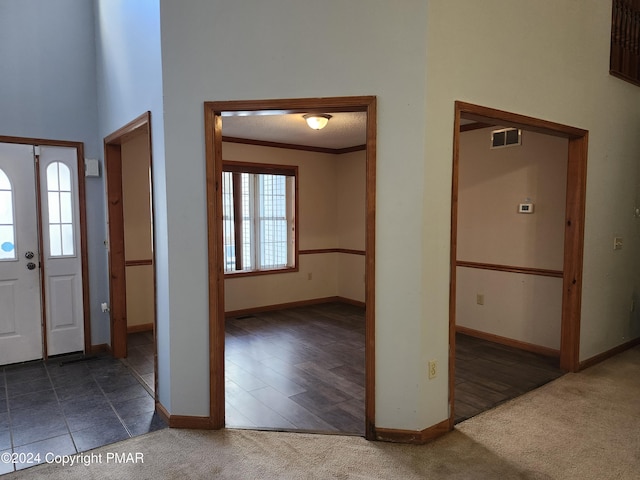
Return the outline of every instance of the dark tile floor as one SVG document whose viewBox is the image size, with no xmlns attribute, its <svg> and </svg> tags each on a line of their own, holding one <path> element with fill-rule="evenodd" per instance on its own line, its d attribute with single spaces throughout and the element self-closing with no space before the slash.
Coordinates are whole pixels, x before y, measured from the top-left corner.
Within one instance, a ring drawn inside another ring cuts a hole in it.
<svg viewBox="0 0 640 480">
<path fill-rule="evenodd" d="M 153 399 L 121 361 L 105 356 L 98 358 L 66 363 L 60 359 L 0 367 L 0 453 L 7 452 L 41 454 L 41 462 L 45 461 L 44 455 L 48 452 L 62 455 L 85 451 L 165 427 L 165 423 L 154 413 L 155 405 Z M 13 464 L 0 462 L 0 474 L 14 471 Z M 18 463 L 14 468 L 19 470 L 32 465 Z M 67 356 L 64 360 L 75 359 Z"/>
</svg>

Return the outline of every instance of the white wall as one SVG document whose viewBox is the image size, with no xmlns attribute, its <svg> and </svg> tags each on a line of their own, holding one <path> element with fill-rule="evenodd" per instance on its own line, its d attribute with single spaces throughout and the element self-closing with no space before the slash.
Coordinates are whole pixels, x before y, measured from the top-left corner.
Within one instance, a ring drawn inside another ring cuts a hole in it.
<svg viewBox="0 0 640 480">
<path fill-rule="evenodd" d="M 94 12 L 93 3 L 85 0 L 3 0 L 0 4 L 0 60 L 2 67 L 0 78 L 0 135 L 84 142 L 85 158 L 97 158 L 102 150 L 97 134 L 97 120 Z M 88 243 L 89 291 L 92 344 L 108 343 L 108 319 L 100 310 L 100 302 L 108 298 L 106 253 L 102 242 L 105 238 L 104 191 L 101 179 L 86 178 L 86 206 Z"/>
<path fill-rule="evenodd" d="M 459 152 L 457 260 L 462 261 L 562 271 L 563 265 L 568 141 L 562 138 L 526 131 L 522 132 L 522 145 L 495 149 L 490 148 L 491 130 L 498 127 L 461 132 Z M 456 281 L 456 324 L 464 327 L 559 350 L 562 309 L 562 279 L 458 267 Z M 532 214 L 518 214 L 518 203 L 532 202 L 535 206 Z M 479 306 L 475 300 L 478 294 L 484 295 L 484 304 Z"/>
<path fill-rule="evenodd" d="M 448 229 L 453 127 L 454 101 L 460 100 L 578 127 L 589 131 L 584 267 L 581 324 L 580 359 L 584 360 L 640 335 L 640 319 L 628 310 L 640 287 L 640 254 L 635 246 L 640 235 L 638 219 L 632 216 L 638 201 L 640 142 L 636 133 L 640 128 L 640 89 L 609 75 L 611 3 L 599 1 L 545 0 L 533 2 L 525 0 L 448 0 L 429 2 L 428 23 L 428 77 L 427 161 L 425 218 L 433 234 L 423 246 L 426 252 L 423 267 L 433 279 L 446 279 Z M 619 252 L 612 249 L 614 235 L 622 236 L 626 245 Z M 438 322 L 446 325 L 444 299 L 437 314 Z"/>
<path fill-rule="evenodd" d="M 365 170 L 366 162 L 364 151 L 341 155 L 223 142 L 223 160 L 298 166 L 298 232 L 299 250 L 345 248 L 364 250 L 365 205 Z M 354 255 L 341 253 L 299 254 L 298 271 L 268 275 L 233 277 L 228 275 L 225 279 L 225 312 L 257 307 L 338 296 L 364 302 L 364 259 L 353 260 Z"/>
<path fill-rule="evenodd" d="M 173 398 L 183 395 L 180 391 L 173 388 L 173 376 L 183 372 L 174 372 L 171 362 L 171 346 L 169 314 L 168 277 L 168 261 L 169 253 L 167 239 L 167 197 L 165 185 L 164 137 L 159 0 L 95 0 L 95 14 L 98 98 L 99 115 L 98 136 L 100 140 L 147 111 L 151 111 L 151 125 L 153 173 L 154 231 L 156 254 L 157 292 L 158 393 L 161 403 L 171 411 Z"/>
<path fill-rule="evenodd" d="M 174 368 L 190 372 L 179 380 L 177 387 L 190 394 L 172 407 L 172 413 L 198 415 L 208 414 L 208 361 L 206 340 L 208 336 L 207 269 L 204 145 L 203 101 L 216 100 L 369 95 L 378 96 L 377 268 L 376 327 L 376 422 L 379 427 L 421 429 L 447 418 L 447 387 L 445 374 L 425 386 L 426 357 L 420 354 L 426 348 L 420 332 L 431 330 L 432 318 L 423 308 L 423 225 L 423 196 L 425 145 L 425 75 L 426 1 L 408 0 L 392 2 L 284 0 L 263 1 L 195 0 L 187 4 L 174 0 L 161 0 L 165 108 L 166 164 L 170 248 L 182 246 L 169 260 L 171 275 L 168 292 L 172 323 L 172 351 L 182 352 Z M 446 325 L 432 337 L 440 347 L 428 354 L 447 364 Z"/>
</svg>

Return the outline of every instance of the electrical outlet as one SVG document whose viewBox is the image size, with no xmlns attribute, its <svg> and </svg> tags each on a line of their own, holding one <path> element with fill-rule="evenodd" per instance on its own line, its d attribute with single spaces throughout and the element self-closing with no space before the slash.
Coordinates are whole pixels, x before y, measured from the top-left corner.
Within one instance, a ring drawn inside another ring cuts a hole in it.
<svg viewBox="0 0 640 480">
<path fill-rule="evenodd" d="M 428 362 L 428 378 L 430 379 L 434 379 L 437 375 L 437 362 L 436 360 L 432 360 Z"/>
<path fill-rule="evenodd" d="M 484 294 L 477 294 L 476 303 L 479 305 L 484 305 Z"/>
</svg>

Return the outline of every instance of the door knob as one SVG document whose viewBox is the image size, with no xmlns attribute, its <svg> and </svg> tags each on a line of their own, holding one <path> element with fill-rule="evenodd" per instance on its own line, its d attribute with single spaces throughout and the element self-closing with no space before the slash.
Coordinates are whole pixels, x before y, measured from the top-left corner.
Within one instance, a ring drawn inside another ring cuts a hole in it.
<svg viewBox="0 0 640 480">
<path fill-rule="evenodd" d="M 27 251 L 25 254 L 25 258 L 27 259 L 31 259 L 34 258 L 34 253 L 31 251 Z"/>
<path fill-rule="evenodd" d="M 26 267 L 28 270 L 32 270 L 36 268 L 36 264 L 32 262 L 28 262 L 30 263 L 27 263 Z"/>
</svg>

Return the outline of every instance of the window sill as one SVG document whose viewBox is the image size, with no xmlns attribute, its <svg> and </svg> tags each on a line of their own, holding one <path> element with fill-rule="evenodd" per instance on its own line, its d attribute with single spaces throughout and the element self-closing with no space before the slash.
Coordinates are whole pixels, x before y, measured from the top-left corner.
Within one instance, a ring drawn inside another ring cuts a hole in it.
<svg viewBox="0 0 640 480">
<path fill-rule="evenodd" d="M 298 272 L 300 268 L 296 267 L 287 267 L 285 268 L 281 268 L 264 270 L 246 271 L 228 272 L 224 273 L 225 280 L 230 279 L 244 277 L 279 274 Z"/>
</svg>

